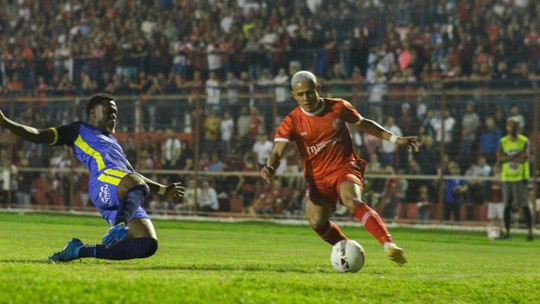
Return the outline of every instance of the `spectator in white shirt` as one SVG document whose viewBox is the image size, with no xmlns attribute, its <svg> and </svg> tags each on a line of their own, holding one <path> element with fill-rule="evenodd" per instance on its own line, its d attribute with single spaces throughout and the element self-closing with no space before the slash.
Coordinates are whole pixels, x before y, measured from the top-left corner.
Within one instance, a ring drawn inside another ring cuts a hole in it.
<svg viewBox="0 0 540 304">
<path fill-rule="evenodd" d="M 397 147 L 394 143 L 387 141 L 382 141 L 381 146 L 381 161 L 383 166 L 394 166 L 395 159 Z M 394 118 L 390 116 L 386 118 L 386 123 L 384 126 L 385 129 L 399 137 L 403 136 L 400 128 L 394 123 Z"/>
<path fill-rule="evenodd" d="M 451 115 L 450 110 L 446 109 L 442 119 L 438 119 L 433 122 L 433 127 L 436 133 L 436 142 L 441 144 L 443 132 L 443 123 L 444 125 L 444 137 L 445 151 L 449 152 L 450 145 L 453 140 L 453 136 L 454 128 L 456 123 L 455 119 Z"/>
<path fill-rule="evenodd" d="M 207 60 L 208 68 L 210 72 L 215 72 L 218 76 L 221 71 L 222 67 L 222 54 L 218 52 L 220 51 L 219 46 L 217 42 L 213 42 L 215 43 L 209 43 L 206 49 L 207 53 Z"/>
<path fill-rule="evenodd" d="M 181 143 L 179 139 L 175 137 L 172 129 L 167 128 L 166 133 L 167 137 L 165 141 L 163 142 L 162 147 L 162 160 L 164 169 L 174 169 L 178 168 L 178 161 L 180 157 L 182 149 L 181 148 Z"/>
<path fill-rule="evenodd" d="M 280 116 L 285 116 L 287 113 L 287 109 L 279 105 L 280 104 L 289 101 L 290 96 L 289 87 L 288 89 L 289 81 L 289 77 L 286 72 L 285 68 L 280 68 L 277 75 L 273 79 L 273 84 L 275 87 L 275 92 L 276 100 L 278 104 L 278 112 Z"/>
<path fill-rule="evenodd" d="M 210 72 L 208 81 L 206 79 L 205 86 L 207 98 L 207 104 L 210 105 L 219 105 L 220 103 L 220 90 L 219 85 L 220 85 L 216 72 Z"/>
<path fill-rule="evenodd" d="M 209 181 L 205 180 L 202 185 L 201 191 L 198 200 L 198 206 L 200 211 L 207 212 L 211 212 L 219 210 L 219 203 L 216 190 L 212 187 L 210 185 Z"/>
<path fill-rule="evenodd" d="M 234 121 L 228 109 L 224 114 L 220 124 L 221 138 L 221 160 L 225 160 L 230 153 L 231 149 L 231 140 L 233 135 L 234 129 Z"/>
<path fill-rule="evenodd" d="M 239 81 L 235 76 L 233 72 L 228 72 L 226 76 L 226 79 L 224 83 L 224 87 L 226 88 L 227 102 L 228 106 L 235 105 L 238 103 L 239 99 L 238 94 Z"/>
<path fill-rule="evenodd" d="M 257 137 L 257 141 L 254 143 L 253 148 L 253 152 L 255 153 L 257 161 L 259 165 L 259 169 L 265 166 L 268 158 L 273 148 L 273 144 L 268 138 L 265 134 L 259 134 Z"/>
<path fill-rule="evenodd" d="M 237 132 L 238 138 L 241 138 L 247 135 L 250 129 L 251 120 L 251 116 L 249 108 L 250 107 L 244 106 L 240 109 L 240 114 L 238 118 L 237 127 Z"/>
</svg>

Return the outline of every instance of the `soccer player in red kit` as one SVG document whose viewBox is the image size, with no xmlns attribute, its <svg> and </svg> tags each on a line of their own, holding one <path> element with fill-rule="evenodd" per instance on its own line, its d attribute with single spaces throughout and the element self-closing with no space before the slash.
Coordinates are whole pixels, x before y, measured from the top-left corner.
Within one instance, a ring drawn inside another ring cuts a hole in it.
<svg viewBox="0 0 540 304">
<path fill-rule="evenodd" d="M 366 162 L 356 155 L 346 123 L 355 124 L 362 131 L 416 151 L 418 150 L 418 137 L 399 137 L 386 130 L 376 122 L 362 117 L 350 103 L 342 99 L 319 97 L 320 85 L 313 73 L 306 71 L 299 71 L 291 79 L 292 95 L 299 105 L 285 117 L 276 131 L 273 150 L 261 172 L 262 178 L 270 182 L 287 150 L 289 142 L 294 142 L 299 149 L 303 162 L 304 175 L 307 182 L 307 201 L 306 212 L 308 221 L 314 231 L 324 240 L 332 245 L 346 238 L 340 228 L 329 219 L 336 210 L 336 204 L 342 203 L 384 247 L 386 253 L 390 259 L 402 266 L 406 261 L 403 250 L 395 244 L 379 214 L 362 201 L 363 178 Z"/>
</svg>

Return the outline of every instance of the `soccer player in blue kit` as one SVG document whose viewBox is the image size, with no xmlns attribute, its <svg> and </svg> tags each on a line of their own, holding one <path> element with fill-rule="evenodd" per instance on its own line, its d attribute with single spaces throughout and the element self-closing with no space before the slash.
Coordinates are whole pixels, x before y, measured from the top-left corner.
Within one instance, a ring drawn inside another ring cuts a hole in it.
<svg viewBox="0 0 540 304">
<path fill-rule="evenodd" d="M 117 107 L 113 96 L 106 94 L 96 94 L 88 100 L 86 107 L 88 122 L 76 121 L 63 126 L 40 129 L 20 124 L 9 119 L 0 111 L 0 126 L 8 129 L 21 138 L 27 141 L 56 146 L 66 145 L 71 146 L 77 158 L 86 166 L 90 173 L 89 194 L 92 201 L 104 219 L 108 221 L 111 227 L 102 239 L 103 244 L 85 245 L 77 238 L 73 238 L 62 251 L 55 253 L 47 259 L 53 262 L 68 262 L 76 259 L 89 257 L 112 260 L 123 260 L 150 257 L 157 251 L 158 243 L 154 227 L 143 207 L 146 198 L 150 191 L 163 195 L 169 200 L 177 200 L 183 196 L 185 189 L 180 182 L 166 186 L 150 180 L 133 170 L 117 140 L 113 136 L 117 122 Z"/>
</svg>

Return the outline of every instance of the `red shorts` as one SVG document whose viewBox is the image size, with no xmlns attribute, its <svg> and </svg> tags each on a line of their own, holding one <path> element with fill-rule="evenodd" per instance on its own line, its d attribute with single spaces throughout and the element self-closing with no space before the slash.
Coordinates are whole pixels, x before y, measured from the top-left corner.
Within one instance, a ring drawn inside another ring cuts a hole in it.
<svg viewBox="0 0 540 304">
<path fill-rule="evenodd" d="M 340 190 L 340 185 L 344 182 L 350 181 L 363 187 L 363 180 L 366 164 L 364 160 L 358 160 L 353 163 L 345 165 L 323 177 L 315 178 L 306 176 L 307 186 L 306 197 L 314 203 L 317 204 L 322 204 L 325 202 L 329 203 L 334 206 L 341 201 L 339 196 Z"/>
</svg>

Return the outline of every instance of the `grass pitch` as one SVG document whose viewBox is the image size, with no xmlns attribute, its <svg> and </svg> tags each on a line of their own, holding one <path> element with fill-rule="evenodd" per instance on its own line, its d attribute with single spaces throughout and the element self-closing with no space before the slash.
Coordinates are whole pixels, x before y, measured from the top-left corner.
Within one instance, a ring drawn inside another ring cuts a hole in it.
<svg viewBox="0 0 540 304">
<path fill-rule="evenodd" d="M 484 232 L 396 229 L 391 231 L 399 245 L 405 249 L 409 262 L 401 268 L 388 260 L 378 242 L 361 227 L 342 227 L 345 233 L 362 244 L 366 252 L 366 262 L 362 270 L 355 274 L 337 274 L 329 262 L 330 246 L 322 241 L 307 227 L 254 222 L 220 223 L 216 222 L 154 221 L 161 246 L 155 256 L 148 259 L 125 261 L 111 261 L 88 259 L 61 264 L 46 263 L 47 256 L 61 249 L 74 235 L 87 243 L 98 242 L 107 229 L 106 223 L 98 217 L 59 215 L 2 213 L 0 219 L 0 303 L 349 303 L 540 303 L 539 241 L 526 243 L 524 235 L 515 235 L 511 241 L 489 241 Z"/>
</svg>

